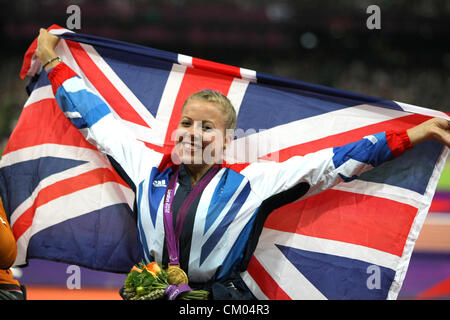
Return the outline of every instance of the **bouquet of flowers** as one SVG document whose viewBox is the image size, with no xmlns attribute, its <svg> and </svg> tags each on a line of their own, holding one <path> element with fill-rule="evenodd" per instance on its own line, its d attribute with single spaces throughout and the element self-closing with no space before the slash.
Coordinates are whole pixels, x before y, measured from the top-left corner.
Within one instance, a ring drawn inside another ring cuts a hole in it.
<svg viewBox="0 0 450 320">
<path fill-rule="evenodd" d="M 209 292 L 204 290 L 193 290 L 185 284 L 179 285 L 175 283 L 170 283 L 168 272 L 160 267 L 156 262 L 152 262 L 147 265 L 142 262 L 137 265 L 133 266 L 125 281 L 123 293 L 128 300 L 153 300 L 166 298 L 170 300 L 178 299 L 187 300 L 207 300 Z"/>
</svg>

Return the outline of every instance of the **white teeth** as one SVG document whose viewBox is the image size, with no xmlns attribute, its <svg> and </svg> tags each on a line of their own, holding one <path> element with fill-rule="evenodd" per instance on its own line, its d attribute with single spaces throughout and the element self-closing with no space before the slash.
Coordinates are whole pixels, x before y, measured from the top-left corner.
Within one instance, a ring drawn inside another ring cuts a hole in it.
<svg viewBox="0 0 450 320">
<path fill-rule="evenodd" d="M 193 151 L 202 150 L 202 146 L 194 145 L 192 145 L 188 143 L 183 143 L 183 148 L 187 150 L 188 151 Z"/>
</svg>

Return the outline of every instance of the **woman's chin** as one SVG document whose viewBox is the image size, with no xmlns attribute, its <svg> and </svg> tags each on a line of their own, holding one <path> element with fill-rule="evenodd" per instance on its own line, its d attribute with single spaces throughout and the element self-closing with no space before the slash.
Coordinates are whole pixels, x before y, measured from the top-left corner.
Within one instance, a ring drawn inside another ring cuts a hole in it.
<svg viewBox="0 0 450 320">
<path fill-rule="evenodd" d="M 186 165 L 200 165 L 204 164 L 203 158 L 201 152 L 200 154 L 190 153 L 182 153 L 181 155 L 179 154 L 178 153 L 179 161 L 182 163 Z"/>
</svg>

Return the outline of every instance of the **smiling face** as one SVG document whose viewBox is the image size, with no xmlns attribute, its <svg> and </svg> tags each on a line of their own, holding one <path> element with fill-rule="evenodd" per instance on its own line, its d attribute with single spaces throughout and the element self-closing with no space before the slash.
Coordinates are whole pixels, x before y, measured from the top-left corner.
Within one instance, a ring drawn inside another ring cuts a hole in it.
<svg viewBox="0 0 450 320">
<path fill-rule="evenodd" d="M 216 102 L 212 102 L 201 99 L 189 99 L 185 105 L 182 112 L 180 121 L 177 129 L 176 142 L 176 152 L 182 163 L 186 164 L 207 165 L 211 165 L 221 160 L 223 155 L 223 150 L 227 140 L 226 135 L 226 116 L 220 107 Z"/>
</svg>

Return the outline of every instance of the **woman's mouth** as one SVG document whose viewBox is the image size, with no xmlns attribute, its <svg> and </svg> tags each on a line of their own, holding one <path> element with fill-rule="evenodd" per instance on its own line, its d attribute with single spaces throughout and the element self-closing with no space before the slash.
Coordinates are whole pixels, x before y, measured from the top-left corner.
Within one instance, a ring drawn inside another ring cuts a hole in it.
<svg viewBox="0 0 450 320">
<path fill-rule="evenodd" d="M 185 142 L 182 142 L 181 144 L 183 149 L 187 152 L 193 153 L 197 152 L 201 152 L 203 150 L 203 146 L 198 144 L 193 144 Z"/>
</svg>

